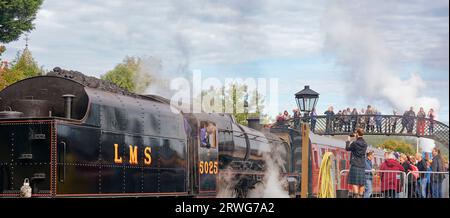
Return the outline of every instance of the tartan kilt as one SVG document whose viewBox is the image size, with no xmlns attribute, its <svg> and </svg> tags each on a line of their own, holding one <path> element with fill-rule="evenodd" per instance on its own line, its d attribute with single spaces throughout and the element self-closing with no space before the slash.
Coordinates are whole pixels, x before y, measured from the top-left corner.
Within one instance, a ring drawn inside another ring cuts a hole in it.
<svg viewBox="0 0 450 218">
<path fill-rule="evenodd" d="M 361 186 L 365 184 L 365 168 L 358 167 L 354 166 L 351 166 L 350 169 L 348 179 L 348 184 L 353 185 L 357 185 Z"/>
</svg>

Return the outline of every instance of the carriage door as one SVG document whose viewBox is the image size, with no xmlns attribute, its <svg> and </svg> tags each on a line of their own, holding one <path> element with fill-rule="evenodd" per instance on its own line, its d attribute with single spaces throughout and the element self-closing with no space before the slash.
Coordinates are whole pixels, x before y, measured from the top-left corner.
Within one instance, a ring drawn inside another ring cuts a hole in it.
<svg viewBox="0 0 450 218">
<path fill-rule="evenodd" d="M 199 180 L 199 194 L 208 194 L 215 195 L 217 178 L 219 170 L 218 155 L 218 131 L 215 123 L 207 121 L 200 121 L 198 133 L 198 168 L 197 173 L 200 175 L 197 177 Z"/>
</svg>

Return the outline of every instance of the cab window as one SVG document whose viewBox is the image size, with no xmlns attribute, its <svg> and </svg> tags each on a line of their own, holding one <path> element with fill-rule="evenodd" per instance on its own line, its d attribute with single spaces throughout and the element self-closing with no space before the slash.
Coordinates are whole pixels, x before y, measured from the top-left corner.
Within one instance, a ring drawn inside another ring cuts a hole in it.
<svg viewBox="0 0 450 218">
<path fill-rule="evenodd" d="M 211 148 L 217 148 L 218 140 L 217 128 L 215 123 L 207 121 L 202 121 L 200 124 L 199 139 L 200 137 L 200 147 Z"/>
</svg>

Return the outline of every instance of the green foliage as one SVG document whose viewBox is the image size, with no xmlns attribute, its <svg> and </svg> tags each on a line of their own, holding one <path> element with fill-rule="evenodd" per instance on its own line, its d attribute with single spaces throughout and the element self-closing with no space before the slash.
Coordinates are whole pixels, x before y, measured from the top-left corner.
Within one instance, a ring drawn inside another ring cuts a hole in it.
<svg viewBox="0 0 450 218">
<path fill-rule="evenodd" d="M 106 73 L 105 75 L 101 76 L 102 79 L 113 83 L 124 89 L 134 92 L 135 86 L 133 82 L 133 73 L 131 69 L 129 68 L 124 64 L 119 64 L 112 70 Z"/>
<path fill-rule="evenodd" d="M 409 155 L 413 155 L 415 154 L 415 150 L 414 150 L 412 145 L 407 143 L 407 142 L 399 140 L 395 140 L 391 139 L 385 141 L 381 144 L 378 145 L 378 147 L 389 150 L 394 151 L 395 151 Z"/>
<path fill-rule="evenodd" d="M 227 88 L 223 87 L 219 89 L 214 89 L 212 86 L 210 89 L 202 91 L 202 94 L 195 99 L 203 101 L 201 103 L 204 111 L 204 107 L 210 102 L 204 102 L 209 100 L 208 96 L 212 96 L 210 97 L 222 101 L 222 102 L 214 104 L 216 108 L 208 108 L 205 112 L 228 113 L 232 114 L 235 118 L 237 122 L 243 125 L 248 125 L 247 118 L 252 117 L 260 117 L 262 112 L 264 108 L 264 97 L 259 93 L 257 91 L 247 92 L 248 87 L 244 84 L 232 83 Z M 263 115 L 263 120 L 268 120 L 267 115 Z"/>
<path fill-rule="evenodd" d="M 8 43 L 17 40 L 23 32 L 28 32 L 34 28 L 33 22 L 36 17 L 36 14 L 43 2 L 43 0 L 0 0 L 0 43 Z"/>
<path fill-rule="evenodd" d="M 387 140 L 403 141 L 404 142 L 412 146 L 412 147 L 415 152 L 416 148 L 417 138 L 415 137 L 394 136 L 390 136 L 372 135 L 365 135 L 364 137 L 366 141 L 369 145 L 378 145 L 382 144 Z M 435 141 L 436 146 L 441 149 L 441 154 L 442 152 L 443 156 L 448 156 L 449 152 L 449 150 L 447 146 L 437 141 Z"/>
<path fill-rule="evenodd" d="M 11 69 L 6 69 L 0 76 L 0 90 L 11 84 L 29 77 L 38 76 L 43 74 L 43 69 L 39 67 L 37 62 L 34 59 L 30 51 L 26 47 L 21 54 L 20 51 L 16 58 L 12 63 Z"/>
<path fill-rule="evenodd" d="M 138 57 L 126 57 L 121 64 L 116 65 L 114 69 L 101 76 L 101 78 L 105 80 L 113 83 L 124 89 L 125 89 L 131 92 L 139 93 L 143 93 L 148 86 L 149 86 L 151 82 L 151 78 L 149 74 L 143 72 L 143 59 Z"/>
</svg>

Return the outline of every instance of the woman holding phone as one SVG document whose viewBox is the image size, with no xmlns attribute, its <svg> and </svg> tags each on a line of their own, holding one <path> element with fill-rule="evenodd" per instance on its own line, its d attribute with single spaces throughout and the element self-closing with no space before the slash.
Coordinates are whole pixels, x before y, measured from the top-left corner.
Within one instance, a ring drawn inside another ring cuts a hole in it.
<svg viewBox="0 0 450 218">
<path fill-rule="evenodd" d="M 346 150 L 351 152 L 350 163 L 350 170 L 348 180 L 348 184 L 352 185 L 353 195 L 354 198 L 362 198 L 364 193 L 365 177 L 365 157 L 367 149 L 367 144 L 363 138 L 364 130 L 360 128 L 358 128 L 355 133 L 348 136 L 346 143 Z"/>
</svg>

